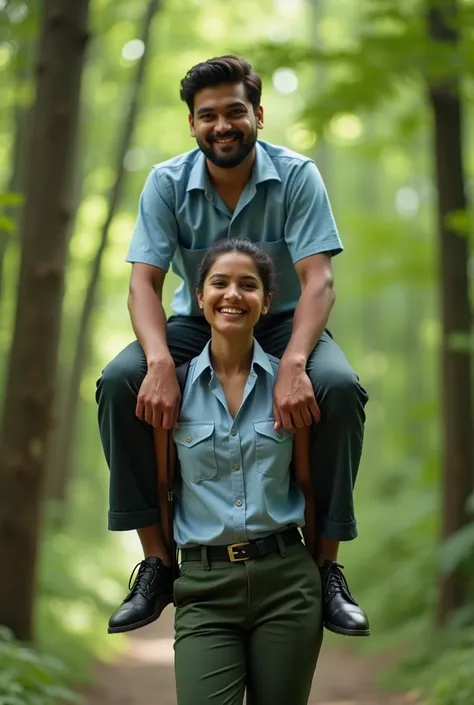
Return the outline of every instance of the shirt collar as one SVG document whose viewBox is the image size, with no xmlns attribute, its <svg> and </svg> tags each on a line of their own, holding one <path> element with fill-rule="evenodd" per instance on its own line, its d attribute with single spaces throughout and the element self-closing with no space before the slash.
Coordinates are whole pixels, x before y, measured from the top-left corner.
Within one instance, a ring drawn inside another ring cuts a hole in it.
<svg viewBox="0 0 474 705">
<path fill-rule="evenodd" d="M 267 181 L 275 180 L 282 181 L 269 155 L 260 143 L 257 140 L 256 147 L 256 154 L 255 161 L 250 182 L 255 185 Z M 187 192 L 194 190 L 200 190 L 204 191 L 207 197 L 213 188 L 208 175 L 205 156 L 200 150 L 189 175 L 187 188 Z"/>
<path fill-rule="evenodd" d="M 253 356 L 250 370 L 256 372 L 255 367 L 258 366 L 273 377 L 274 377 L 274 373 L 273 368 L 266 354 L 258 342 L 254 339 Z M 201 353 L 197 358 L 194 368 L 191 384 L 195 382 L 201 374 L 208 370 L 213 374 L 213 370 L 210 357 L 210 350 L 211 340 L 206 345 Z"/>
</svg>

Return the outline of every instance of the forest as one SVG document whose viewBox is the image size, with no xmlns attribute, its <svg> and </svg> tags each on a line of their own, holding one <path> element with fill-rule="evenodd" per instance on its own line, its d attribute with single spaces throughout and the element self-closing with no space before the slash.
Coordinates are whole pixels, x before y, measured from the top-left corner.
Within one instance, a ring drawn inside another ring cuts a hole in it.
<svg viewBox="0 0 474 705">
<path fill-rule="evenodd" d="M 139 196 L 152 165 L 194 148 L 178 84 L 191 66 L 210 57 L 230 53 L 246 57 L 263 78 L 264 139 L 314 158 L 324 180 L 345 249 L 334 261 L 337 300 L 328 326 L 369 393 L 364 450 L 355 493 L 359 538 L 342 546 L 341 559 L 354 591 L 369 613 L 373 636 L 363 641 L 328 637 L 326 649 L 354 653 L 361 664 L 383 661 L 375 677 L 381 694 L 412 694 L 423 705 L 474 705 L 474 582 L 473 305 L 472 202 L 474 195 L 474 0 L 239 0 L 0 0 L 0 705 L 47 705 L 88 700 L 98 663 L 115 664 L 127 651 L 128 638 L 107 635 L 107 618 L 124 595 L 130 567 L 139 560 L 139 548 L 132 534 L 107 532 L 108 472 L 98 434 L 95 386 L 103 367 L 134 338 L 127 307 L 130 267 L 125 258 L 137 214 Z M 171 273 L 164 282 L 167 307 L 179 280 Z"/>
</svg>

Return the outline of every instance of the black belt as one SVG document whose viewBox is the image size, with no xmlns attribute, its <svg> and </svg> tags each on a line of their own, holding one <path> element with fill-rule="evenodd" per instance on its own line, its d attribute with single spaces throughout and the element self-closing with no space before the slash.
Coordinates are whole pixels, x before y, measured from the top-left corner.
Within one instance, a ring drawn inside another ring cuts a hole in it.
<svg viewBox="0 0 474 705">
<path fill-rule="evenodd" d="M 275 533 L 261 539 L 252 540 L 245 543 L 238 543 L 226 546 L 206 546 L 207 557 L 211 561 L 215 560 L 237 562 L 244 561 L 255 558 L 260 558 L 279 551 L 279 545 Z M 278 533 L 285 547 L 291 546 L 301 541 L 301 535 L 297 528 L 292 528 Z M 182 561 L 202 561 L 202 547 L 194 547 L 181 549 L 181 553 Z"/>
</svg>

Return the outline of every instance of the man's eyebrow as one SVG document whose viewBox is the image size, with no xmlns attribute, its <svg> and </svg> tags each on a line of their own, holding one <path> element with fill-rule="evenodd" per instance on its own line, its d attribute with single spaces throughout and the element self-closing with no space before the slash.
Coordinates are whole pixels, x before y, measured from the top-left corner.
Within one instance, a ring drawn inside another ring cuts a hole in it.
<svg viewBox="0 0 474 705">
<path fill-rule="evenodd" d="M 237 107 L 241 107 L 246 108 L 246 106 L 244 102 L 239 100 L 237 100 L 225 106 L 226 109 L 231 109 Z M 199 115 L 209 112 L 214 112 L 215 108 L 211 106 L 202 106 L 197 110 L 196 114 Z"/>
</svg>

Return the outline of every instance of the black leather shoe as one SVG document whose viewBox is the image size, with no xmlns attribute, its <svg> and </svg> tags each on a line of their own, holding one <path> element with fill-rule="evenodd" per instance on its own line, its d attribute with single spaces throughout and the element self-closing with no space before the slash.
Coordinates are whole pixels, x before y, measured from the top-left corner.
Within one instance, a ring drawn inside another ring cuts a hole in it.
<svg viewBox="0 0 474 705">
<path fill-rule="evenodd" d="M 149 624 L 158 619 L 165 607 L 173 601 L 173 582 L 171 568 L 164 566 L 160 558 L 150 557 L 137 564 L 132 572 L 129 582 L 129 593 L 119 608 L 114 612 L 109 621 L 108 628 L 108 633 L 118 633 L 131 631 Z M 132 583 L 137 567 L 138 569 L 134 582 Z"/>
<path fill-rule="evenodd" d="M 367 616 L 351 594 L 346 580 L 342 572 L 343 566 L 332 560 L 326 560 L 321 570 L 323 593 L 323 625 L 329 630 L 338 634 L 349 636 L 370 636 L 370 630 Z"/>
</svg>

